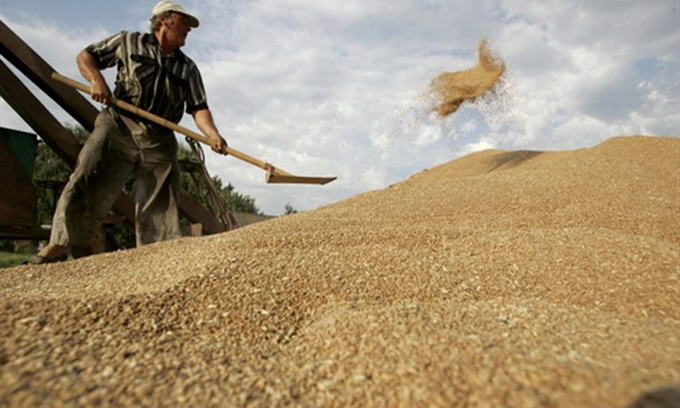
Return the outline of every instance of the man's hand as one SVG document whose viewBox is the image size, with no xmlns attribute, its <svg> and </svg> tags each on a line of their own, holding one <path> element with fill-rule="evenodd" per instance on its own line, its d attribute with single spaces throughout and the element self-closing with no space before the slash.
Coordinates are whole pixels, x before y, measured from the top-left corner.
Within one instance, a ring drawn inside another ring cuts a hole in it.
<svg viewBox="0 0 680 408">
<path fill-rule="evenodd" d="M 92 82 L 91 89 L 91 97 L 96 101 L 103 104 L 109 104 L 111 97 L 111 92 L 108 86 L 104 80 L 97 79 Z"/>
<path fill-rule="evenodd" d="M 102 75 L 93 56 L 84 50 L 78 54 L 77 61 L 78 67 L 83 77 L 88 80 L 91 84 L 90 92 L 92 99 L 100 103 L 109 104 L 111 97 L 111 92 Z"/>
<path fill-rule="evenodd" d="M 210 145 L 212 149 L 214 152 L 226 155 L 228 154 L 226 150 L 228 146 L 226 141 L 219 135 L 215 136 L 217 137 L 211 137 L 210 140 Z"/>
<path fill-rule="evenodd" d="M 214 152 L 226 155 L 228 154 L 226 150 L 227 144 L 225 140 L 220 135 L 214 123 L 212 115 L 209 109 L 205 108 L 194 112 L 193 115 L 195 122 L 197 126 L 205 136 L 209 139 L 208 142 Z"/>
</svg>

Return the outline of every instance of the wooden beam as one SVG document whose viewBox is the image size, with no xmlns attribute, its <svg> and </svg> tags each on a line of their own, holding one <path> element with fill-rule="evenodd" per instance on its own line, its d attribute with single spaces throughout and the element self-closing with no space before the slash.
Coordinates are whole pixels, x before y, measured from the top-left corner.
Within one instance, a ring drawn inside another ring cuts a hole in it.
<svg viewBox="0 0 680 408">
<path fill-rule="evenodd" d="M 92 131 L 98 110 L 77 91 L 65 85 L 51 79 L 51 74 L 56 71 L 8 27 L 0 19 L 0 53 L 51 98 L 88 131 Z"/>
<path fill-rule="evenodd" d="M 225 226 L 204 206 L 192 196 L 183 190 L 179 190 L 178 204 L 182 212 L 191 220 L 196 223 L 202 223 L 204 234 L 213 234 L 223 232 L 226 230 Z"/>
<path fill-rule="evenodd" d="M 81 146 L 66 129 L 57 120 L 4 63 L 0 60 L 0 94 L 3 98 L 45 142 L 63 160 L 72 168 L 73 168 Z"/>
<path fill-rule="evenodd" d="M 50 236 L 50 229 L 47 229 L 39 227 L 22 227 L 8 226 L 0 225 L 0 238 L 5 239 L 21 239 L 30 240 L 34 239 L 43 240 L 49 240 Z"/>
</svg>

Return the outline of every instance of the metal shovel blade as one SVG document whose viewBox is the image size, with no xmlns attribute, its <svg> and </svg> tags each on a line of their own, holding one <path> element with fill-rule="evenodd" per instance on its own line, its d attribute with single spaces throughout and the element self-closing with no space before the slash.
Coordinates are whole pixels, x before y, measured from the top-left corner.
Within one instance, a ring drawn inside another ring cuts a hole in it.
<svg viewBox="0 0 680 408">
<path fill-rule="evenodd" d="M 301 176 L 297 176 L 290 174 L 283 174 L 276 172 L 268 171 L 266 177 L 266 183 L 277 183 L 312 184 L 318 184 L 323 185 L 328 183 L 336 179 L 338 177 L 317 177 Z"/>
</svg>

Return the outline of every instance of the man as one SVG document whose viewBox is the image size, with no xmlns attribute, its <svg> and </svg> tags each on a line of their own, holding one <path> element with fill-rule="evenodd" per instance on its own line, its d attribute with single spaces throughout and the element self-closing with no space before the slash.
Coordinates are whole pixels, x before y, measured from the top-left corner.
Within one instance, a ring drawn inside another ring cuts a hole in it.
<svg viewBox="0 0 680 408">
<path fill-rule="evenodd" d="M 128 179 L 134 174 L 136 178 L 134 197 L 136 237 L 136 246 L 179 237 L 180 233 L 177 203 L 179 177 L 176 153 L 177 143 L 173 132 L 110 105 L 97 116 L 94 129 L 80 152 L 75 169 L 61 195 L 54 216 L 49 244 L 28 262 L 43 263 L 64 259 L 70 250 L 74 257 L 87 255 L 93 241 L 101 231 L 101 225 Z M 87 47 L 76 57 L 80 73 L 91 83 L 91 98 L 106 105 L 110 102 L 111 92 L 101 73 L 101 69 L 118 66 L 114 96 L 176 123 L 180 121 L 185 110 L 192 115 L 198 128 L 210 139 L 210 145 L 215 152 L 222 153 L 227 144 L 216 128 L 207 101 L 200 73 L 194 62 L 179 49 L 185 44 L 188 33 L 199 25 L 199 20 L 173 1 L 159 1 L 152 10 L 151 33 L 122 32 Z"/>
</svg>

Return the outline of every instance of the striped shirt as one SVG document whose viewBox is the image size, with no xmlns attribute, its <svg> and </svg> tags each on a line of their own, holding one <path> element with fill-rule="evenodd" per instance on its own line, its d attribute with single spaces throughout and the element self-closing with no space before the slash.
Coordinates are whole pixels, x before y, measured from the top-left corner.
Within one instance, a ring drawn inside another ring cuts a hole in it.
<svg viewBox="0 0 680 408">
<path fill-rule="evenodd" d="M 207 98 L 200 73 L 196 65 L 191 59 L 178 49 L 167 55 L 163 55 L 159 44 L 154 34 L 123 31 L 102 41 L 91 44 L 86 49 L 95 59 L 100 69 L 117 66 L 118 70 L 114 92 L 115 97 L 176 123 L 180 121 L 186 106 L 187 114 L 207 108 Z"/>
</svg>

